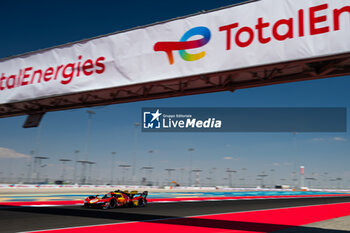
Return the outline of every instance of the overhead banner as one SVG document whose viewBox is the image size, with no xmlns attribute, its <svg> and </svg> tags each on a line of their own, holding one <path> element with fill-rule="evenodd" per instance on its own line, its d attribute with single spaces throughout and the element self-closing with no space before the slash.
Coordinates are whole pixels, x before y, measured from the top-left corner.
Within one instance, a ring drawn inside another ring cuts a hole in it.
<svg viewBox="0 0 350 233">
<path fill-rule="evenodd" d="M 208 73 L 212 73 L 283 62 L 341 54 L 350 52 L 350 0 L 263 0 L 213 11 L 124 32 L 84 41 L 0 61 L 0 104 L 25 101 L 69 94 L 179 78 Z"/>
</svg>

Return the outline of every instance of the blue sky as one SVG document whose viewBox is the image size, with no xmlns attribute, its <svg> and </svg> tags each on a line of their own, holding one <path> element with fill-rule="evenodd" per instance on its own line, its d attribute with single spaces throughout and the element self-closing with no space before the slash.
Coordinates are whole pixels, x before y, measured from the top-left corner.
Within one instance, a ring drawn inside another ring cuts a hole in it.
<svg viewBox="0 0 350 233">
<path fill-rule="evenodd" d="M 155 172 L 159 181 L 166 177 L 165 168 L 189 169 L 189 157 L 192 152 L 194 166 L 203 169 L 202 180 L 209 176 L 209 171 L 216 167 L 216 179 L 221 181 L 226 175 L 224 171 L 227 167 L 239 171 L 237 177 L 248 176 L 251 183 L 256 182 L 256 175 L 275 169 L 275 180 L 282 178 L 290 179 L 294 161 L 298 165 L 305 165 L 307 176 L 317 176 L 321 181 L 321 174 L 328 172 L 329 178 L 342 177 L 346 180 L 350 180 L 349 133 L 318 134 L 312 133 L 297 134 L 295 138 L 289 133 L 146 133 L 138 131 L 137 162 L 138 177 L 142 175 L 139 168 L 150 164 L 156 168 Z M 0 3 L 2 11 L 0 15 L 0 28 L 1 32 L 0 43 L 0 58 L 23 53 L 135 27 L 232 4 L 240 1 L 188 1 L 180 0 L 172 2 L 160 1 L 69 1 L 65 0 L 55 1 L 15 1 L 5 0 Z M 116 175 L 123 176 L 117 166 L 121 164 L 132 164 L 135 133 L 134 122 L 140 122 L 141 107 L 349 107 L 350 95 L 349 91 L 350 81 L 349 76 L 240 90 L 233 93 L 227 92 L 206 94 L 123 104 L 93 108 L 96 113 L 93 117 L 91 128 L 91 139 L 89 147 L 89 159 L 98 163 L 93 170 L 94 176 L 107 180 L 111 172 L 111 152 L 116 151 Z M 79 157 L 83 159 L 86 141 L 87 125 L 87 116 L 86 109 L 78 109 L 45 114 L 40 131 L 40 145 L 39 154 L 50 157 L 41 173 L 50 178 L 58 177 L 61 171 L 58 158 L 73 158 L 75 150 L 80 150 Z M 25 117 L 0 118 L 0 178 L 10 174 L 26 176 L 28 159 L 24 158 L 36 147 L 38 129 L 22 129 Z M 71 178 L 73 164 L 68 162 L 66 176 Z M 174 179 L 181 180 L 181 172 L 177 170 Z M 154 150 L 151 162 L 149 150 Z M 195 148 L 194 152 L 187 151 L 188 148 Z M 184 175 L 182 179 L 186 181 L 188 176 Z M 10 153 L 14 158 L 6 158 Z M 242 172 L 242 168 L 248 169 Z"/>
</svg>

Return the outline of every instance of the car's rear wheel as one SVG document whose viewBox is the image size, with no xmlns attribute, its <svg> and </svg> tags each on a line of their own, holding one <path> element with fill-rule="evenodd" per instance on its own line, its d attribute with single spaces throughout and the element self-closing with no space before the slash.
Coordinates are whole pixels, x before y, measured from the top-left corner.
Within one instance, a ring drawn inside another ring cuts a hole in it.
<svg viewBox="0 0 350 233">
<path fill-rule="evenodd" d="M 138 206 L 143 207 L 145 207 L 147 205 L 147 201 L 142 199 L 139 199 L 138 204 Z"/>
</svg>

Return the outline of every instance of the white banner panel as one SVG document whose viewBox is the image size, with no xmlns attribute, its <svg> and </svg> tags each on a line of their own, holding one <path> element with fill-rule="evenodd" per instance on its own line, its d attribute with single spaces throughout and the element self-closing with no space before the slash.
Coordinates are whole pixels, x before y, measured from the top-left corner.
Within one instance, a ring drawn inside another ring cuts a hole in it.
<svg viewBox="0 0 350 233">
<path fill-rule="evenodd" d="M 163 23 L 152 26 L 111 35 L 14 58 L 0 62 L 0 104 L 30 100 L 81 92 L 177 78 L 194 75 L 224 71 L 301 59 L 305 59 L 340 54 L 350 52 L 350 0 L 262 0 L 259 1 Z"/>
</svg>

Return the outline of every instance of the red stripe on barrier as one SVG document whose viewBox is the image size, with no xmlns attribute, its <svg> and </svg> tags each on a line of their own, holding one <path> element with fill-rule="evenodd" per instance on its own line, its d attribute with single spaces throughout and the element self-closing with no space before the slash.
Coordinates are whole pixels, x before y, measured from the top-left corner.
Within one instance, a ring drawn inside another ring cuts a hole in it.
<svg viewBox="0 0 350 233">
<path fill-rule="evenodd" d="M 44 201 L 20 202 L 4 202 L 0 203 L 0 207 L 9 206 L 32 206 L 49 205 L 76 205 L 80 204 L 82 205 L 84 203 L 83 200 L 74 200 L 70 201 Z"/>
<path fill-rule="evenodd" d="M 227 232 L 242 233 L 254 232 L 255 233 L 265 233 L 285 229 L 291 227 L 299 226 L 329 219 L 350 215 L 350 203 L 341 203 L 339 204 L 333 204 L 314 206 L 289 208 L 236 213 L 222 214 L 183 218 L 142 222 L 136 222 L 120 224 L 112 224 L 96 226 L 79 227 L 42 231 L 39 232 L 54 232 L 77 233 L 102 232 L 106 233 L 119 232 L 149 232 L 156 233 L 160 232 L 175 233 L 183 232 L 200 233 L 204 233 L 208 232 L 215 233 L 223 233 Z M 299 232 L 303 232 L 302 227 Z"/>
<path fill-rule="evenodd" d="M 148 199 L 149 202 L 165 202 L 170 201 L 168 202 L 179 201 L 200 201 L 221 200 L 232 200 L 253 199 L 264 199 L 285 198 L 297 198 L 318 197 L 335 197 L 340 196 L 338 197 L 345 196 L 350 196 L 350 194 L 326 194 L 324 195 L 295 195 L 275 196 L 256 196 L 226 197 L 199 197 L 193 198 L 189 197 L 183 198 L 161 198 L 157 199 L 157 198 L 152 199 Z"/>
</svg>

